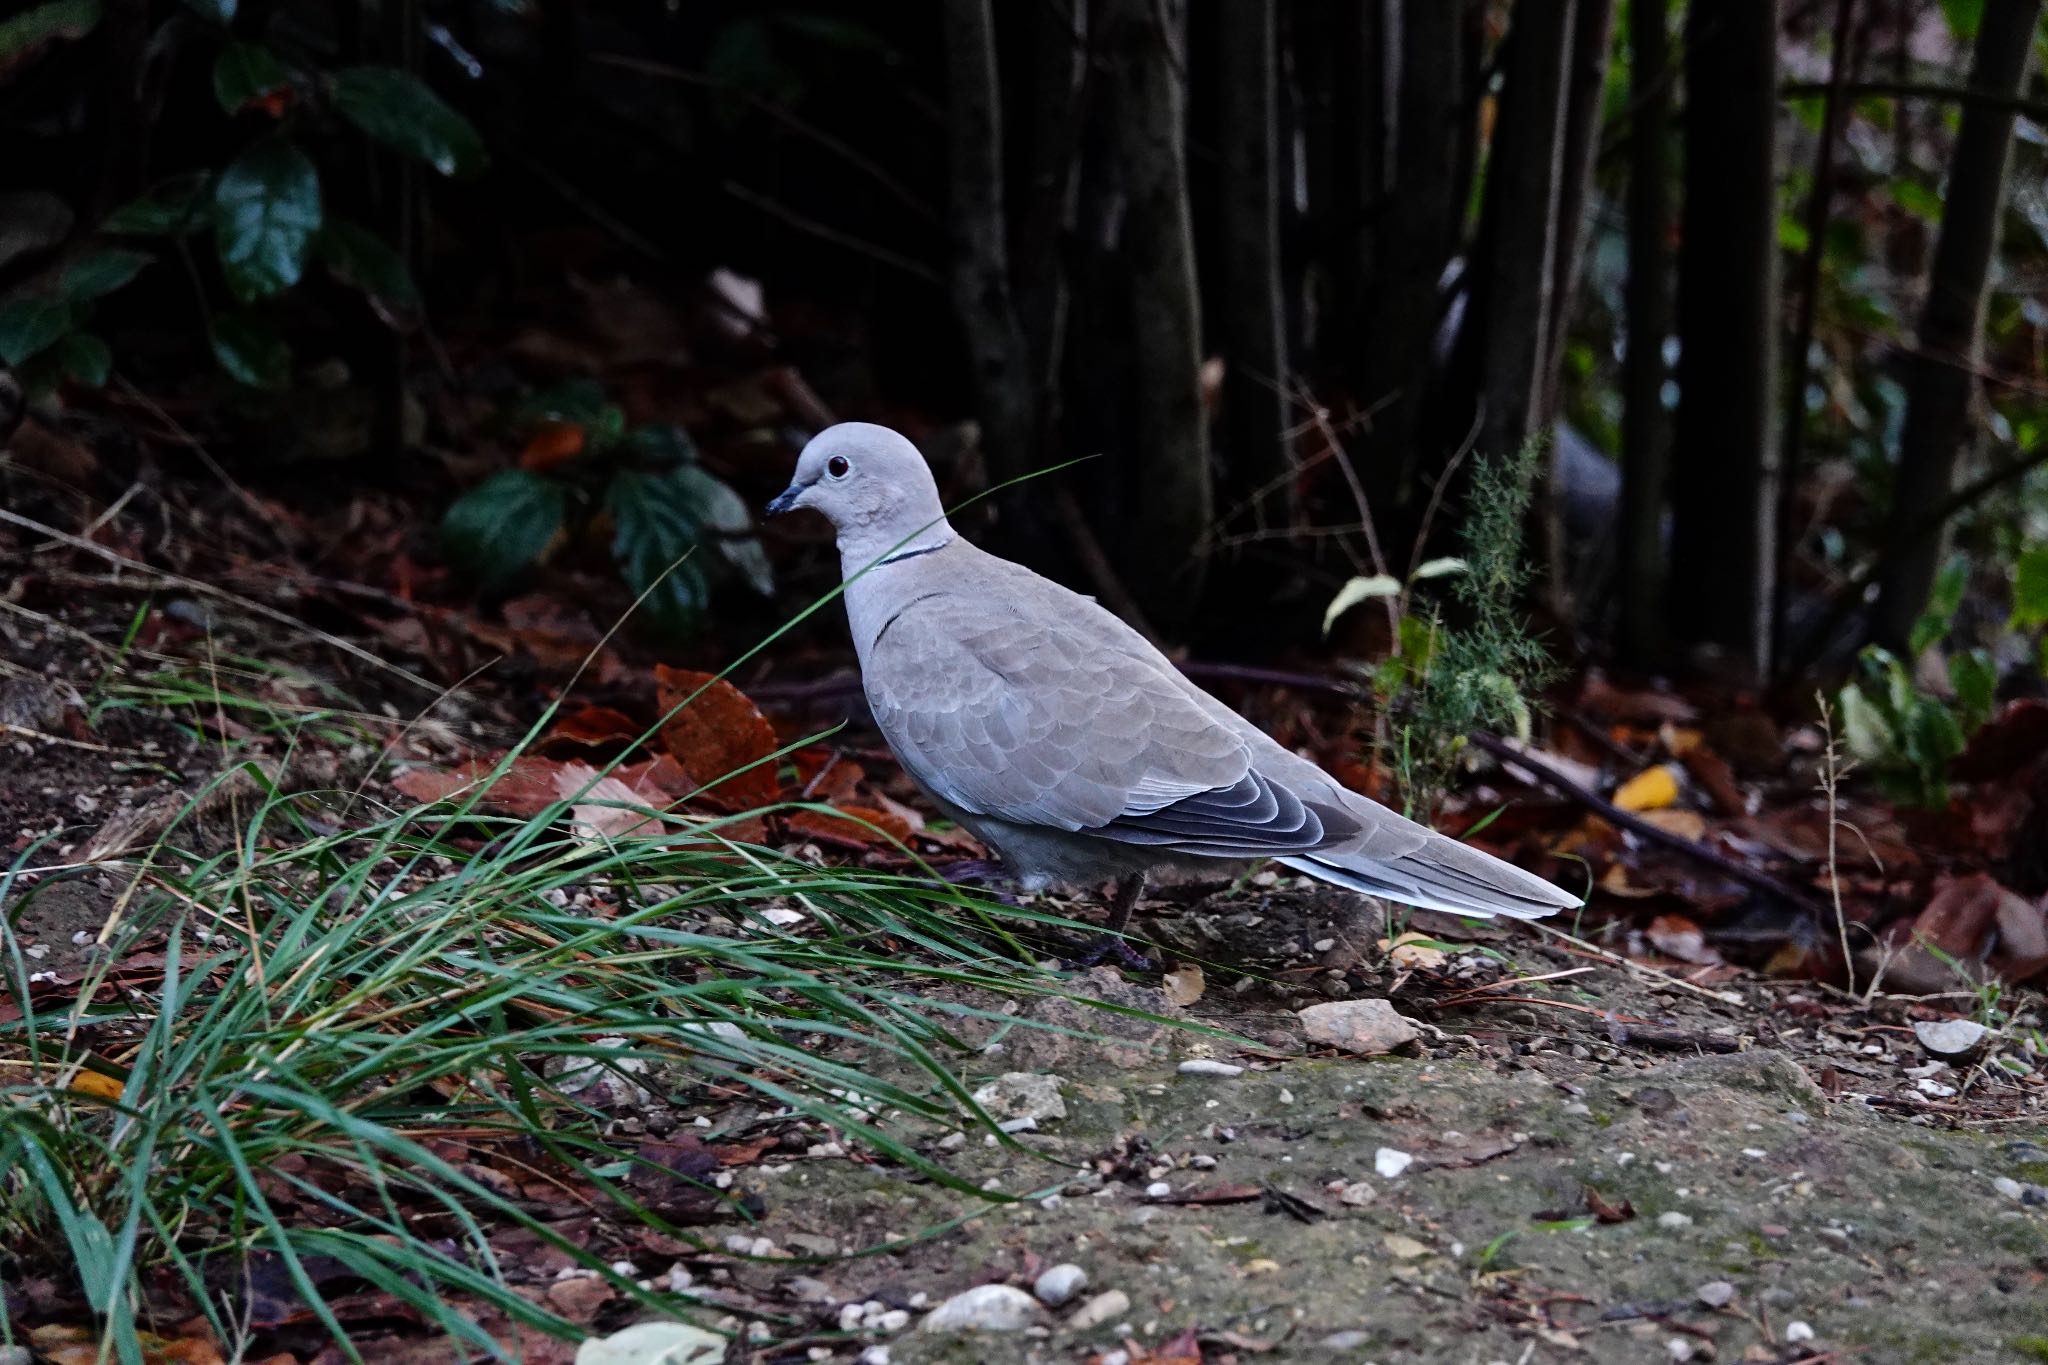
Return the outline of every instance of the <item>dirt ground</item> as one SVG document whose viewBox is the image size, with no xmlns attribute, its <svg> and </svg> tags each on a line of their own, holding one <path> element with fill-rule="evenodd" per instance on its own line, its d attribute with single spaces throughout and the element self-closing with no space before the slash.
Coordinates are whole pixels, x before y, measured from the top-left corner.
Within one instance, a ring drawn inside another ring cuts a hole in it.
<svg viewBox="0 0 2048 1365">
<path fill-rule="evenodd" d="M 1986 1362 L 2048 1359 L 2048 1094 L 2039 1066 L 1999 1067 L 1999 1049 L 2042 1028 L 2039 1000 L 2006 999 L 2007 1033 L 1981 1061 L 1953 1068 L 1925 1056 L 1910 1025 L 1951 1009 L 1885 995 L 1866 1001 L 1730 968 L 1649 970 L 1581 939 L 1420 915 L 1392 956 L 1376 909 L 1264 875 L 1241 887 L 1149 904 L 1139 922 L 1176 970 L 1168 978 L 1099 967 L 1076 990 L 1193 1027 L 1161 1025 L 1057 1000 L 962 1002 L 1024 1015 L 1016 1027 L 982 1026 L 961 1064 L 975 1085 L 1017 1072 L 1052 1078 L 1064 1115 L 1037 1114 L 1006 1142 L 918 1134 L 933 1157 L 998 1203 L 908 1173 L 819 1128 L 792 1132 L 736 1177 L 765 1211 L 756 1226 L 713 1229 L 702 1250 L 621 1252 L 649 1280 L 688 1285 L 716 1321 L 754 1334 L 729 1359 L 920 1362 L 1094 1361 L 1101 1365 L 1342 1359 L 1379 1362 L 1716 1361 Z M 8 732 L 0 751 L 0 808 L 15 852 L 50 834 L 49 857 L 73 858 L 109 825 L 194 793 L 218 768 L 210 739 L 132 712 L 90 735 L 56 734 L 32 678 L 88 668 L 50 662 L 61 642 L 12 628 Z M 47 970 L 80 967 L 120 888 L 88 874 L 9 908 L 24 947 Z M 1061 1262 L 1080 1266 L 1087 1283 L 1056 1311 L 1033 1306 L 1007 1332 L 943 1333 L 921 1325 L 928 1310 L 980 1284 L 1032 1285 Z M 1390 1056 L 1349 1056 L 1305 1042 L 1297 1010 L 1323 1000 L 1386 998 L 1422 1035 Z M 510 1272 L 600 1336 L 646 1314 L 622 1299 L 562 1292 L 574 1273 L 539 1253 Z M 747 1133 L 779 1119 L 744 1106 L 693 1110 L 661 1104 L 620 1116 L 626 1132 Z M 569 1360 L 574 1347 L 535 1340 L 525 1359 Z"/>
</svg>

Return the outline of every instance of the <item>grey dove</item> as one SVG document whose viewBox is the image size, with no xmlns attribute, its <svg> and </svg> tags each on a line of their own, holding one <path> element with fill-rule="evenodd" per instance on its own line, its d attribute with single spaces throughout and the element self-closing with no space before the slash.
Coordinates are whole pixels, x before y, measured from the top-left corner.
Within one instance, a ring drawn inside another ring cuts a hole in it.
<svg viewBox="0 0 2048 1365">
<path fill-rule="evenodd" d="M 1339 886 L 1408 905 L 1477 917 L 1539 918 L 1582 901 L 1529 872 L 1428 829 L 1349 789 L 1199 688 L 1136 631 L 1092 600 L 969 543 L 949 526 L 927 463 L 910 441 L 884 426 L 843 422 L 816 435 L 800 454 L 793 481 L 765 510 L 770 517 L 805 508 L 821 512 L 836 527 L 849 623 L 873 717 L 904 768 L 939 808 L 990 847 L 1027 891 L 1058 885 L 1093 890 L 1117 883 L 1107 931 L 1121 936 L 1149 872 L 1264 858 Z"/>
</svg>

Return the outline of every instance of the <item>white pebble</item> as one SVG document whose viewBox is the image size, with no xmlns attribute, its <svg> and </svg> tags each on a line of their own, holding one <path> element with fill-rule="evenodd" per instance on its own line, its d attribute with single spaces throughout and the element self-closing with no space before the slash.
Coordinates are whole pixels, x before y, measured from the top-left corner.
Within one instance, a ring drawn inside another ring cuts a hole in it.
<svg viewBox="0 0 2048 1365">
<path fill-rule="evenodd" d="M 1397 1178 L 1408 1169 L 1414 1159 L 1413 1154 L 1387 1147 L 1380 1147 L 1375 1154 L 1375 1170 L 1383 1178 L 1390 1180 Z"/>
<path fill-rule="evenodd" d="M 1814 1339 L 1815 1335 L 1814 1329 L 1804 1321 L 1795 1320 L 1787 1324 L 1784 1333 L 1785 1340 L 1789 1343 L 1810 1341 Z"/>
<path fill-rule="evenodd" d="M 1049 1268 L 1038 1277 L 1034 1285 L 1034 1295 L 1049 1308 L 1059 1308 L 1071 1301 L 1089 1281 L 1086 1271 L 1076 1264 L 1062 1263 Z"/>
<path fill-rule="evenodd" d="M 1179 1064 L 1177 1069 L 1180 1074 L 1231 1077 L 1242 1075 L 1246 1068 L 1239 1065 L 1208 1059 L 1192 1059 Z"/>
<path fill-rule="evenodd" d="M 1147 1197 L 1157 1199 L 1169 1197 L 1172 1193 L 1172 1187 L 1165 1181 L 1155 1181 L 1147 1186 L 1145 1192 Z"/>
<path fill-rule="evenodd" d="M 1692 1226 L 1694 1221 L 1689 1215 L 1678 1211 L 1668 1211 L 1659 1215 L 1657 1221 L 1659 1226 L 1668 1229 L 1680 1229 Z"/>
</svg>

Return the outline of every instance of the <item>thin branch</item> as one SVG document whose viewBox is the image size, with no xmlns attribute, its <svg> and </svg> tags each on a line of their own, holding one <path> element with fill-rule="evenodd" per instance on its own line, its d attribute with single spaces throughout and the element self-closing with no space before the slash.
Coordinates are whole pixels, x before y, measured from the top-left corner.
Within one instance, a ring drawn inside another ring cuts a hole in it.
<svg viewBox="0 0 2048 1365">
<path fill-rule="evenodd" d="M 798 213 L 777 201 L 728 178 L 721 187 L 729 195 L 794 228 L 863 256 L 894 267 L 936 287 L 945 288 L 946 280 L 942 273 L 923 263 Z"/>
<path fill-rule="evenodd" d="M 1903 81 L 1849 82 L 1840 88 L 1842 96 L 1849 99 L 1878 98 L 1943 102 L 2011 111 L 2048 124 L 2048 104 L 2016 95 L 1934 83 Z M 1779 94 L 1784 99 L 1827 98 L 1831 83 L 1800 82 L 1780 85 Z"/>
</svg>

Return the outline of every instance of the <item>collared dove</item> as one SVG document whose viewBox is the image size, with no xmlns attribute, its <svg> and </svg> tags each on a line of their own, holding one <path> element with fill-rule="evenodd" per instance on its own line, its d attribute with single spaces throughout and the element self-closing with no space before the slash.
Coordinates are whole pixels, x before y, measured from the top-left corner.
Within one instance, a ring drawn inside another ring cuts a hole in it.
<svg viewBox="0 0 2048 1365">
<path fill-rule="evenodd" d="M 1338 783 L 1199 688 L 1136 631 L 1092 600 L 972 545 L 950 528 L 924 457 L 906 438 L 883 426 L 843 422 L 815 436 L 800 454 L 793 482 L 765 510 L 770 517 L 805 507 L 823 513 L 836 528 L 849 621 L 873 718 L 907 771 L 941 810 L 977 835 L 1029 892 L 1056 884 L 1093 890 L 1117 882 L 1107 931 L 1121 935 L 1149 872 L 1215 861 L 1269 859 L 1327 882 L 1404 904 L 1470 916 L 1536 918 L 1582 902 L 1531 873 L 1417 824 Z"/>
</svg>

